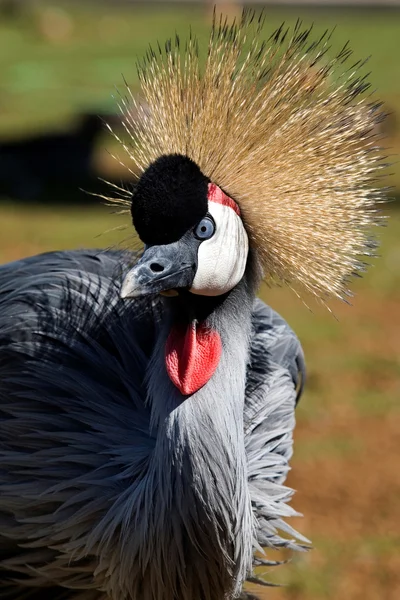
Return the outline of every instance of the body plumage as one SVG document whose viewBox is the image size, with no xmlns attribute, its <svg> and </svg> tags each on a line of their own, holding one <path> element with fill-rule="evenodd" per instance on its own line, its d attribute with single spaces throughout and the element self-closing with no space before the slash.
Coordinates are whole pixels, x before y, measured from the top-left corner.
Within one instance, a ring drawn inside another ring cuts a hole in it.
<svg viewBox="0 0 400 600">
<path fill-rule="evenodd" d="M 254 281 L 247 282 L 213 318 L 224 337 L 227 357 L 205 398 L 195 395 L 183 402 L 165 375 L 159 350 L 166 330 L 167 299 L 138 299 L 126 304 L 118 297 L 122 278 L 135 258 L 128 253 L 97 252 L 52 253 L 12 263 L 0 269 L 0 347 L 1 457 L 0 512 L 3 524 L 0 531 L 1 581 L 10 598 L 16 599 L 29 590 L 32 598 L 42 598 L 42 592 L 56 583 L 51 598 L 172 598 L 223 598 L 229 590 L 238 592 L 252 565 L 252 551 L 257 545 L 296 546 L 296 542 L 281 538 L 277 530 L 285 526 L 281 518 L 295 513 L 286 504 L 292 492 L 283 486 L 292 449 L 296 387 L 304 370 L 302 350 L 295 335 L 279 316 L 254 297 Z M 20 577 L 22 582 L 16 586 L 11 580 Z M 229 394 L 233 402 L 223 402 Z"/>
</svg>

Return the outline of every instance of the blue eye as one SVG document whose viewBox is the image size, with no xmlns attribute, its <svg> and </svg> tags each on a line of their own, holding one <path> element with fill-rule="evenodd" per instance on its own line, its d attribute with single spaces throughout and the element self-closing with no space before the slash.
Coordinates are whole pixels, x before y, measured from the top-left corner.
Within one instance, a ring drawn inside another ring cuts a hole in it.
<svg viewBox="0 0 400 600">
<path fill-rule="evenodd" d="M 194 235 L 200 240 L 206 240 L 212 237 L 215 231 L 215 225 L 214 221 L 211 216 L 206 216 L 200 221 L 194 230 Z"/>
</svg>

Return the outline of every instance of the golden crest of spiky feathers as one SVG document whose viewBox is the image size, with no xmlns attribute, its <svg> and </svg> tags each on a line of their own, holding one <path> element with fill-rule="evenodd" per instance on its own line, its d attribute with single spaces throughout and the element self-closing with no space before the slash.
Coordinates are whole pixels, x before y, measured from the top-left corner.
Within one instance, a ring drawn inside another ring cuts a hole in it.
<svg viewBox="0 0 400 600">
<path fill-rule="evenodd" d="M 363 269 L 362 255 L 371 254 L 370 226 L 379 222 L 376 205 L 382 193 L 376 185 L 377 170 L 382 167 L 376 142 L 376 125 L 382 117 L 378 105 L 364 94 L 369 85 L 358 74 L 361 63 L 346 67 L 351 52 L 346 47 L 332 59 L 328 59 L 330 34 L 326 33 L 313 42 L 310 30 L 303 30 L 299 23 L 291 30 L 280 27 L 267 41 L 263 41 L 263 17 L 257 18 L 254 12 L 245 12 L 240 23 L 231 25 L 214 18 L 206 59 L 200 60 L 197 40 L 191 36 L 183 49 L 178 38 L 155 51 L 151 49 L 138 68 L 143 104 L 136 102 L 131 94 L 122 107 L 132 144 L 125 147 L 140 174 L 160 155 L 175 153 L 186 155 L 196 162 L 207 177 L 218 185 L 239 204 L 252 247 L 257 250 L 266 278 L 301 286 L 321 299 L 349 295 L 346 286 L 349 277 Z"/>
</svg>

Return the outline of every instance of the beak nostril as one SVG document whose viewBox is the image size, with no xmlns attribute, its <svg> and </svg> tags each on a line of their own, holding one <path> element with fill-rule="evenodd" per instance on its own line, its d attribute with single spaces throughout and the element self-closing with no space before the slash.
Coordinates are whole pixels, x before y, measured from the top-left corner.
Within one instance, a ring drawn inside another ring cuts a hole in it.
<svg viewBox="0 0 400 600">
<path fill-rule="evenodd" d="M 150 265 L 150 269 L 154 272 L 162 272 L 164 270 L 164 266 L 163 266 L 158 263 L 151 263 Z"/>
</svg>

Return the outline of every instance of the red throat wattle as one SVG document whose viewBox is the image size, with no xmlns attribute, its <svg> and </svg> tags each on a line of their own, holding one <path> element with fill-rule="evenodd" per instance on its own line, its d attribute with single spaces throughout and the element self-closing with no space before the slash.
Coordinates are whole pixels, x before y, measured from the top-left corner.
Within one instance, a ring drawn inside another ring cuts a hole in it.
<svg viewBox="0 0 400 600">
<path fill-rule="evenodd" d="M 222 352 L 222 344 L 220 335 L 214 330 L 194 321 L 186 326 L 174 326 L 167 339 L 165 357 L 167 371 L 171 380 L 183 395 L 190 395 L 194 393 L 207 383 L 217 368 Z"/>
</svg>

